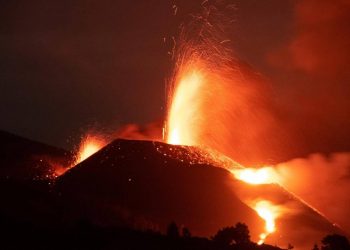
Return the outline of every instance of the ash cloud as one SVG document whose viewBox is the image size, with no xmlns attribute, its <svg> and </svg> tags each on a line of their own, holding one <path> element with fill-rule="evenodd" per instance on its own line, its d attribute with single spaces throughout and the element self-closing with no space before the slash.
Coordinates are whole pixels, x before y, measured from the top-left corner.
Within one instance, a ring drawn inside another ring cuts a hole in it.
<svg viewBox="0 0 350 250">
<path fill-rule="evenodd" d="M 115 132 L 113 133 L 112 137 L 115 138 L 129 139 L 138 140 L 147 140 L 158 141 L 162 141 L 162 122 L 160 121 L 156 121 L 143 125 L 141 125 L 133 123 L 127 124 L 121 127 Z"/>
<path fill-rule="evenodd" d="M 90 141 L 97 141 L 101 148 L 116 139 L 141 140 L 162 141 L 162 126 L 163 122 L 159 120 L 153 122 L 142 124 L 131 123 L 120 126 L 116 128 L 103 129 L 99 128 L 92 128 L 86 131 L 82 137 L 81 135 L 80 142 L 80 147 L 86 143 Z M 75 147 L 75 151 L 79 151 L 79 147 Z"/>
<path fill-rule="evenodd" d="M 268 60 L 274 71 L 270 75 L 279 94 L 279 103 L 291 128 L 300 137 L 299 150 L 290 154 L 295 156 L 308 154 L 314 152 L 320 152 L 329 153 L 339 151 L 348 151 L 350 147 L 350 136 L 348 132 L 350 125 L 350 98 L 350 74 L 348 69 L 350 65 L 350 35 L 349 31 L 350 19 L 350 2 L 346 0 L 329 1 L 304 0 L 295 2 L 294 11 L 294 19 L 290 33 L 290 39 L 274 51 L 268 54 Z"/>
<path fill-rule="evenodd" d="M 262 71 L 271 81 L 276 95 L 275 97 L 279 111 L 279 116 L 284 122 L 279 124 L 288 133 L 292 133 L 293 142 L 287 137 L 286 144 L 296 145 L 287 152 L 277 152 L 281 157 L 293 159 L 277 165 L 276 168 L 281 179 L 281 183 L 289 190 L 293 192 L 323 213 L 332 221 L 340 225 L 346 232 L 350 233 L 350 222 L 348 214 L 350 201 L 349 197 L 350 187 L 350 136 L 349 132 L 350 124 L 350 75 L 349 71 L 350 63 L 350 35 L 349 31 L 350 19 L 350 1 L 346 0 L 329 1 L 325 0 L 299 0 L 294 3 L 293 16 L 288 37 L 265 56 L 267 68 L 261 67 Z"/>
<path fill-rule="evenodd" d="M 298 158 L 276 165 L 276 170 L 278 174 L 279 182 L 289 190 L 304 200 L 322 213 L 331 221 L 337 224 L 348 233 L 350 232 L 350 220 L 348 214 L 350 207 L 350 199 L 349 195 L 350 189 L 350 152 L 344 152 L 342 153 L 335 153 L 327 156 L 323 154 L 312 154 L 305 158 Z"/>
<path fill-rule="evenodd" d="M 318 1 L 314 0 L 304 0 L 298 1 L 295 7 L 295 22 L 294 20 L 295 35 L 287 44 L 281 52 L 281 56 L 287 59 L 287 64 L 282 66 L 291 69 L 299 69 L 308 73 L 319 76 L 335 76 L 335 74 L 340 74 L 347 70 L 349 63 L 350 45 L 349 47 L 350 35 L 348 31 L 350 22 L 350 2 L 346 0 L 329 1 L 325 0 Z"/>
</svg>

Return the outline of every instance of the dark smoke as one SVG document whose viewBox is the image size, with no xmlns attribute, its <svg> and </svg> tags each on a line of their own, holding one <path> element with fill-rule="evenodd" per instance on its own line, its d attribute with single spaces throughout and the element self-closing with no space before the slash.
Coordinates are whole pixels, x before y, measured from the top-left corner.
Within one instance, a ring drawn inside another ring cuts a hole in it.
<svg viewBox="0 0 350 250">
<path fill-rule="evenodd" d="M 350 1 L 346 0 L 329 1 L 325 0 L 318 1 L 313 0 L 296 1 L 294 12 L 294 21 L 290 39 L 278 49 L 269 55 L 269 62 L 275 67 L 271 77 L 280 95 L 278 99 L 292 130 L 296 132 L 301 141 L 299 150 L 290 154 L 296 156 L 316 152 L 322 152 L 329 153 L 350 150 L 350 136 L 349 132 L 350 122 L 350 84 L 350 75 L 349 71 L 350 63 L 350 35 L 349 31 L 350 19 Z"/>
</svg>

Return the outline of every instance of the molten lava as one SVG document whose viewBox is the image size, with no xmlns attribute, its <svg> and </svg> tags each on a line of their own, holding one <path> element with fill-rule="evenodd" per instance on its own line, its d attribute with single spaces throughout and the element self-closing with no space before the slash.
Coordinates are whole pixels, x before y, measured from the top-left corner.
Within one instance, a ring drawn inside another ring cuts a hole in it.
<svg viewBox="0 0 350 250">
<path fill-rule="evenodd" d="M 258 242 L 259 245 L 264 243 L 264 242 L 268 235 L 276 231 L 275 221 L 278 215 L 277 207 L 274 207 L 270 202 L 263 200 L 258 202 L 257 202 L 254 208 L 257 212 L 260 217 L 264 219 L 265 223 L 265 232 L 260 234 L 260 239 Z"/>
<path fill-rule="evenodd" d="M 87 135 L 82 141 L 79 147 L 78 154 L 77 152 L 76 160 L 74 164 L 75 165 L 83 161 L 98 151 L 104 146 L 106 145 L 106 144 L 105 140 L 98 136 L 94 135 Z"/>
<path fill-rule="evenodd" d="M 192 120 L 196 116 L 199 109 L 200 100 L 199 95 L 201 88 L 204 83 L 204 77 L 198 69 L 194 68 L 184 74 L 179 81 L 175 90 L 173 94 L 172 101 L 168 117 L 167 127 L 168 131 L 167 138 L 167 142 L 171 144 L 180 145 L 195 145 L 197 142 L 195 138 L 194 127 L 196 121 Z"/>
<path fill-rule="evenodd" d="M 259 235 L 259 239 L 258 244 L 263 244 L 266 238 L 271 234 L 276 231 L 276 227 L 275 222 L 280 213 L 280 209 L 267 200 L 260 200 L 257 202 L 253 202 L 248 201 L 249 204 L 258 214 L 265 222 L 265 231 Z M 263 167 L 258 169 L 254 168 L 234 169 L 230 171 L 235 177 L 237 179 L 250 184 L 255 185 L 266 184 L 277 183 L 277 177 L 275 172 L 272 167 Z"/>
<path fill-rule="evenodd" d="M 243 181 L 250 184 L 266 184 L 275 183 L 277 182 L 277 178 L 274 169 L 271 167 L 263 167 L 258 169 L 254 168 L 235 169 L 230 171 L 234 174 L 235 178 Z"/>
</svg>

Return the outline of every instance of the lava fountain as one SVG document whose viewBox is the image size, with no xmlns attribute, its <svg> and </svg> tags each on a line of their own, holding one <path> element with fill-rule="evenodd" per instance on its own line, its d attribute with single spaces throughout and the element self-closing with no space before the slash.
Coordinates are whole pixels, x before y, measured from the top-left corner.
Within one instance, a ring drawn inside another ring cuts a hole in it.
<svg viewBox="0 0 350 250">
<path fill-rule="evenodd" d="M 212 126 L 219 130 L 223 128 L 218 121 L 213 121 L 208 114 L 212 114 L 213 119 L 219 116 L 220 108 L 215 108 L 215 105 L 209 97 L 216 93 L 224 93 L 225 84 L 219 84 L 226 82 L 220 81 L 214 81 L 221 79 L 210 70 L 204 66 L 206 64 L 199 60 L 195 63 L 191 62 L 184 69 L 180 70 L 175 83 L 175 88 L 171 94 L 171 99 L 166 128 L 167 135 L 166 139 L 169 144 L 200 146 L 213 145 L 205 140 L 211 132 Z M 262 244 L 268 236 L 276 230 L 275 225 L 275 221 L 278 215 L 278 207 L 266 200 L 261 200 L 253 204 L 247 202 L 265 222 L 265 231 L 259 235 L 259 244 Z M 236 169 L 230 169 L 235 178 L 250 184 L 267 184 L 275 182 L 272 168 L 266 167 L 259 169 L 248 168 Z M 228 96 L 226 93 L 223 97 Z"/>
<path fill-rule="evenodd" d="M 185 145 L 200 146 L 211 148 L 231 157 L 235 160 L 246 165 L 255 165 L 263 159 L 272 159 L 275 153 L 284 149 L 278 142 L 281 129 L 276 122 L 271 103 L 273 99 L 270 95 L 270 88 L 261 75 L 256 72 L 248 65 L 235 58 L 232 47 L 227 36 L 226 27 L 232 22 L 223 18 L 221 12 L 212 7 L 208 7 L 198 16 L 194 16 L 192 21 L 183 26 L 174 49 L 174 66 L 173 74 L 167 84 L 167 111 L 164 137 L 168 143 Z"/>
<path fill-rule="evenodd" d="M 79 145 L 74 153 L 74 157 L 72 162 L 67 166 L 63 167 L 59 166 L 55 166 L 54 170 L 55 174 L 56 177 L 62 175 L 70 169 L 74 167 L 81 162 L 88 158 L 92 155 L 97 152 L 107 144 L 108 142 L 102 135 L 95 133 L 89 133 L 82 137 Z"/>
<path fill-rule="evenodd" d="M 171 144 L 194 145 L 196 142 L 193 131 L 187 122 L 193 120 L 191 119 L 197 115 L 194 113 L 198 111 L 198 105 L 200 101 L 197 94 L 201 91 L 201 88 L 204 83 L 204 78 L 199 69 L 193 68 L 183 76 L 178 85 L 175 91 L 168 120 L 168 126 L 169 132 L 167 142 Z"/>
<path fill-rule="evenodd" d="M 76 155 L 76 159 L 73 165 L 74 166 L 83 161 L 98 151 L 104 146 L 106 145 L 106 141 L 100 136 L 97 135 L 87 134 L 82 140 L 79 147 L 78 151 Z"/>
<path fill-rule="evenodd" d="M 194 21 L 194 33 L 199 32 L 198 37 L 193 39 L 193 32 L 181 35 L 173 78 L 170 86 L 168 98 L 168 110 L 165 131 L 166 142 L 170 144 L 195 146 L 208 149 L 213 149 L 226 154 L 232 149 L 232 138 L 238 138 L 242 140 L 238 142 L 241 147 L 236 147 L 237 151 L 252 140 L 258 138 L 265 125 L 261 116 L 264 112 L 258 108 L 252 113 L 252 103 L 259 103 L 259 90 L 253 82 L 248 82 L 239 68 L 237 61 L 231 56 L 231 52 L 224 44 L 225 39 L 216 32 L 215 28 L 208 20 L 206 16 L 202 16 Z M 247 202 L 265 222 L 265 230 L 260 235 L 259 244 L 263 243 L 268 236 L 276 230 L 275 221 L 278 216 L 277 207 L 267 200 L 260 200 L 253 203 Z M 250 184 L 273 183 L 273 177 L 269 168 L 265 168 L 257 170 L 241 168 L 236 170 L 229 169 L 236 178 Z M 249 151 L 255 150 L 254 143 L 250 143 Z"/>
</svg>

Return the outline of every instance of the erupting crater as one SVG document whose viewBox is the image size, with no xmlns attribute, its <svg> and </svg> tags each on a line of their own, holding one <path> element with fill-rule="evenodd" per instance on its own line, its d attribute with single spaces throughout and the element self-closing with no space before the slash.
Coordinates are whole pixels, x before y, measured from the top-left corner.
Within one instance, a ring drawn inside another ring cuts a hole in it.
<svg viewBox="0 0 350 250">
<path fill-rule="evenodd" d="M 207 8 L 204 16 L 199 17 L 183 32 L 176 50 L 174 75 L 168 89 L 168 106 L 163 132 L 165 142 L 116 140 L 104 147 L 106 142 L 92 138 L 83 142 L 77 161 L 78 165 L 68 171 L 58 179 L 56 188 L 68 204 L 77 203 L 79 208 L 83 208 L 87 216 L 101 223 L 162 228 L 172 220 L 187 226 L 200 235 L 210 236 L 219 228 L 241 222 L 246 223 L 251 230 L 252 238 L 260 244 L 267 243 L 286 247 L 290 242 L 299 249 L 307 249 L 326 234 L 341 231 L 316 210 L 280 185 L 277 172 L 271 167 L 246 168 L 225 155 L 240 157 L 244 153 L 260 155 L 261 150 L 257 144 L 274 120 L 265 109 L 265 101 L 260 94 L 262 87 L 256 83 L 255 75 L 244 68 L 231 55 L 231 51 L 224 46 L 225 39 L 208 19 L 214 9 Z M 75 215 L 80 212 L 73 209 L 70 213 Z"/>
<path fill-rule="evenodd" d="M 271 167 L 247 168 L 235 162 L 219 152 L 215 151 L 224 147 L 214 147 L 219 143 L 226 140 L 225 136 L 231 132 L 227 130 L 227 109 L 236 112 L 248 112 L 248 110 L 239 110 L 240 108 L 245 109 L 246 97 L 250 93 L 242 92 L 239 78 L 236 73 L 224 67 L 213 66 L 212 58 L 200 56 L 200 53 L 186 51 L 177 68 L 169 94 L 168 113 L 165 128 L 166 142 L 170 144 L 196 147 L 204 152 L 204 155 L 210 155 L 214 162 L 213 166 L 227 169 L 236 181 L 233 181 L 235 194 L 259 216 L 264 221 L 265 226 L 259 229 L 258 225 L 252 226 L 256 229 L 262 230 L 257 235 L 258 244 L 268 243 L 283 246 L 292 243 L 299 248 L 308 247 L 311 243 L 306 242 L 305 236 L 314 239 L 321 238 L 325 231 L 338 231 L 339 229 L 335 227 L 317 211 L 280 185 L 277 172 Z M 216 53 L 214 57 L 218 57 L 216 63 L 228 66 L 225 58 L 220 58 L 220 53 Z M 303 228 L 303 233 L 293 233 L 292 228 Z M 219 158 L 227 158 L 226 164 L 220 164 Z M 232 86 L 237 86 L 238 92 L 236 93 Z M 232 99 L 239 100 L 232 103 Z"/>
</svg>

